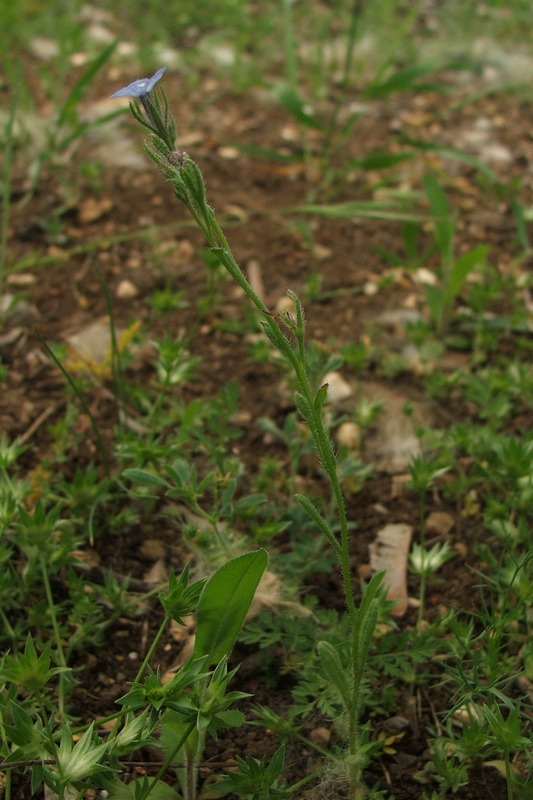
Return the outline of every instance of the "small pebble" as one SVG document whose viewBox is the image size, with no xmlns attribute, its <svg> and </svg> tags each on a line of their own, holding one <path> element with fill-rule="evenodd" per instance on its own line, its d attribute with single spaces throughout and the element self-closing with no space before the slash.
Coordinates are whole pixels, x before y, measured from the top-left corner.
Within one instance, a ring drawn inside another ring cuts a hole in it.
<svg viewBox="0 0 533 800">
<path fill-rule="evenodd" d="M 309 734 L 309 740 L 316 744 L 324 746 L 328 744 L 331 738 L 331 731 L 325 727 L 321 726 L 312 730 Z"/>
<path fill-rule="evenodd" d="M 116 290 L 116 294 L 117 298 L 124 299 L 131 299 L 138 296 L 138 288 L 130 281 L 124 278 L 118 285 Z"/>
<path fill-rule="evenodd" d="M 361 433 L 359 425 L 353 422 L 344 422 L 339 427 L 336 434 L 337 442 L 342 446 L 348 447 L 350 449 L 355 449 L 360 445 Z"/>
<path fill-rule="evenodd" d="M 353 392 L 352 388 L 338 372 L 329 372 L 324 376 L 323 383 L 328 384 L 328 400 L 333 406 L 352 396 Z"/>
</svg>

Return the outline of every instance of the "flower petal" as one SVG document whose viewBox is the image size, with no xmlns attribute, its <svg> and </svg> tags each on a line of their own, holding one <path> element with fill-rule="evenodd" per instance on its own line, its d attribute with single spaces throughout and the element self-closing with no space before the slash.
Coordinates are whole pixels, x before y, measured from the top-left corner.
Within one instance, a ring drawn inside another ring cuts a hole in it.
<svg viewBox="0 0 533 800">
<path fill-rule="evenodd" d="M 166 66 L 162 67 L 149 79 L 147 89 L 146 87 L 146 92 L 150 92 L 158 81 L 159 81 L 167 68 Z"/>
<path fill-rule="evenodd" d="M 141 97 L 151 92 L 155 85 L 160 80 L 167 67 L 161 67 L 152 77 L 139 79 L 131 83 L 125 87 L 116 91 L 110 96 L 111 98 L 127 96 L 132 97 Z"/>
</svg>

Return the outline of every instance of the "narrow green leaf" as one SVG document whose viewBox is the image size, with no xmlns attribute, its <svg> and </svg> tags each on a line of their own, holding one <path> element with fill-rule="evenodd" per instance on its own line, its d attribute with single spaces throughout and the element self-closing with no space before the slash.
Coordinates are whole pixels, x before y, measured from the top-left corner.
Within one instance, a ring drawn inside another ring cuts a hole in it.
<svg viewBox="0 0 533 800">
<path fill-rule="evenodd" d="M 455 223 L 450 211 L 447 198 L 443 190 L 433 175 L 425 174 L 423 181 L 426 194 L 430 207 L 433 219 L 434 235 L 441 256 L 444 261 L 446 266 L 451 263 L 453 252 L 453 242 Z"/>
<path fill-rule="evenodd" d="M 438 81 L 420 81 L 419 79 L 435 73 L 438 68 L 436 65 L 424 65 L 417 67 L 412 67 L 397 71 L 388 77 L 384 78 L 380 76 L 372 82 L 365 92 L 365 95 L 371 97 L 383 97 L 395 92 L 418 90 L 416 91 L 429 90 L 439 92 L 445 92 L 449 90 L 447 86 L 442 82 Z"/>
<path fill-rule="evenodd" d="M 296 494 L 295 497 L 297 501 L 306 511 L 313 520 L 319 529 L 334 548 L 336 552 L 340 554 L 341 548 L 333 532 L 328 524 L 311 500 L 306 495 Z"/>
<path fill-rule="evenodd" d="M 376 151 L 362 157 L 350 159 L 349 165 L 353 167 L 359 167 L 365 170 L 379 170 L 391 168 L 404 161 L 414 158 L 414 152 L 392 153 Z"/>
<path fill-rule="evenodd" d="M 244 144 L 239 142 L 229 141 L 227 143 L 238 151 L 256 158 L 271 161 L 281 162 L 286 164 L 299 163 L 303 161 L 303 156 L 299 153 L 288 153 L 280 152 L 276 150 L 255 145 Z"/>
<path fill-rule="evenodd" d="M 458 258 L 453 265 L 449 277 L 449 282 L 446 288 L 446 301 L 449 302 L 457 297 L 465 281 L 470 273 L 477 267 L 486 263 L 486 259 L 488 251 L 488 245 L 479 245 Z"/>
<path fill-rule="evenodd" d="M 277 99 L 281 104 L 296 120 L 302 124 L 315 129 L 322 130 L 324 126 L 314 115 L 308 106 L 293 87 L 281 85 L 277 87 L 275 94 Z"/>
<path fill-rule="evenodd" d="M 528 253 L 531 249 L 531 246 L 529 238 L 526 217 L 524 212 L 524 208 L 517 199 L 515 196 L 511 200 L 511 208 L 514 217 L 517 230 L 517 237 L 520 244 L 524 251 Z"/>
<path fill-rule="evenodd" d="M 328 384 L 323 384 L 319 389 L 316 394 L 314 401 L 314 406 L 315 412 L 320 413 L 323 406 L 327 399 L 328 393 Z"/>
<path fill-rule="evenodd" d="M 444 289 L 440 286 L 436 285 L 425 285 L 424 290 L 427 304 L 432 320 L 439 329 L 443 317 L 446 304 Z"/>
<path fill-rule="evenodd" d="M 239 511 L 244 511 L 250 509 L 256 508 L 260 505 L 264 504 L 268 500 L 267 496 L 262 493 L 255 493 L 238 499 L 234 504 L 234 508 Z"/>
<path fill-rule="evenodd" d="M 434 152 L 444 157 L 453 159 L 472 167 L 480 172 L 484 174 L 497 184 L 501 184 L 501 181 L 494 171 L 478 158 L 457 148 L 449 147 L 422 140 L 412 139 L 408 136 L 402 135 L 401 140 L 402 144 L 407 144 L 418 150 L 426 152 Z"/>
<path fill-rule="evenodd" d="M 149 796 L 151 800 L 182 800 L 182 795 L 178 793 L 175 789 L 155 777 L 148 777 L 136 778 L 127 785 L 117 779 L 107 781 L 103 781 L 105 787 L 114 800 L 138 800 L 138 798 L 147 797 L 149 791 Z"/>
<path fill-rule="evenodd" d="M 348 680 L 347 671 L 342 663 L 339 654 L 331 644 L 325 641 L 320 641 L 317 646 L 318 653 L 321 661 L 321 668 L 324 674 L 335 687 L 347 711 L 351 706 L 351 699 L 350 685 Z"/>
<path fill-rule="evenodd" d="M 164 479 L 145 470 L 134 468 L 124 470 L 123 475 L 125 478 L 145 486 L 167 487 L 167 483 Z"/>
<path fill-rule="evenodd" d="M 366 588 L 366 590 L 357 613 L 356 634 L 357 648 L 359 659 L 364 666 L 374 629 L 377 618 L 377 610 L 374 604 L 383 579 L 385 574 L 383 570 L 374 575 Z"/>
<path fill-rule="evenodd" d="M 324 204 L 305 204 L 297 206 L 290 210 L 301 213 L 323 216 L 333 218 L 362 218 L 398 221 L 422 222 L 428 219 L 427 215 L 397 209 L 390 203 L 374 201 L 351 201 L 342 203 Z"/>
<path fill-rule="evenodd" d="M 256 590 L 268 562 L 268 556 L 265 550 L 261 549 L 237 557 L 222 565 L 207 582 L 200 598 L 197 611 L 197 626 L 194 657 L 198 658 L 207 655 L 209 663 L 219 662 L 222 658 L 230 654 L 250 606 Z"/>
<path fill-rule="evenodd" d="M 57 122 L 58 129 L 64 123 L 83 97 L 88 86 L 91 81 L 104 64 L 108 61 L 117 45 L 119 40 L 115 40 L 103 50 L 82 75 L 73 88 L 61 110 Z"/>
<path fill-rule="evenodd" d="M 294 398 L 296 406 L 298 410 L 303 418 L 310 426 L 312 429 L 313 421 L 313 410 L 306 398 L 299 392 L 296 392 Z"/>
</svg>

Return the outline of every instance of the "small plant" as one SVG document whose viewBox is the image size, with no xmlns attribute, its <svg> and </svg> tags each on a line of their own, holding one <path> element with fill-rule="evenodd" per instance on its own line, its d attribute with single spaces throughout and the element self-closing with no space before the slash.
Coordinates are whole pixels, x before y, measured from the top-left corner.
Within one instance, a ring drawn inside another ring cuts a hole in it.
<svg viewBox="0 0 533 800">
<path fill-rule="evenodd" d="M 433 221 L 433 235 L 440 259 L 440 264 L 434 281 L 425 285 L 425 296 L 431 320 L 439 337 L 447 334 L 455 304 L 468 277 L 473 271 L 485 269 L 488 247 L 482 244 L 460 256 L 456 256 L 454 243 L 456 222 L 450 211 L 446 196 L 435 178 L 428 173 L 424 179 L 424 186 Z"/>
<path fill-rule="evenodd" d="M 343 661 L 335 648 L 326 642 L 320 643 L 320 656 L 324 669 L 338 694 L 346 720 L 348 750 L 344 763 L 352 800 L 364 796 L 362 774 L 366 759 L 361 737 L 360 718 L 362 707 L 362 691 L 364 671 L 377 618 L 376 599 L 382 577 L 380 573 L 370 581 L 361 605 L 357 607 L 353 589 L 349 547 L 349 526 L 346 509 L 337 471 L 337 459 L 323 418 L 323 407 L 327 397 L 327 385 L 320 385 L 306 348 L 304 311 L 298 297 L 289 290 L 288 295 L 293 305 L 293 311 L 280 315 L 273 314 L 253 290 L 233 257 L 229 244 L 207 199 L 203 177 L 196 163 L 175 145 L 176 131 L 164 93 L 153 89 L 165 70 L 161 68 L 152 78 L 136 81 L 114 95 L 128 95 L 136 99 L 130 106 L 134 117 L 150 134 L 147 152 L 173 187 L 175 195 L 187 208 L 209 244 L 210 252 L 245 293 L 261 316 L 262 329 L 271 343 L 290 366 L 297 388 L 295 400 L 298 411 L 308 426 L 324 471 L 332 489 L 338 521 L 338 534 L 309 498 L 298 494 L 297 499 L 333 548 L 339 563 L 346 600 L 350 631 L 347 661 Z M 191 466 L 181 462 L 178 467 L 167 468 L 182 497 L 187 495 L 193 474 Z M 158 485 L 166 483 L 162 478 L 153 475 L 153 484 Z M 220 538 L 221 531 L 215 527 L 215 531 Z"/>
<path fill-rule="evenodd" d="M 418 455 L 413 458 L 409 468 L 411 479 L 406 486 L 413 490 L 418 494 L 419 500 L 419 529 L 420 543 L 423 545 L 425 541 L 426 531 L 426 496 L 428 491 L 435 487 L 436 479 L 442 476 L 448 471 L 449 467 L 440 465 L 436 458 L 432 455 Z"/>
<path fill-rule="evenodd" d="M 431 575 L 436 571 L 455 555 L 451 550 L 447 543 L 434 545 L 430 550 L 420 545 L 415 543 L 410 554 L 409 561 L 412 572 L 418 576 L 420 582 L 419 599 L 417 626 L 420 631 L 422 625 L 425 609 L 425 602 L 426 584 Z"/>
<path fill-rule="evenodd" d="M 121 709 L 105 721 L 116 721 L 107 740 L 95 731 L 104 720 L 95 720 L 80 730 L 73 728 L 65 716 L 56 721 L 51 679 L 69 674 L 67 666 L 53 667 L 51 647 L 45 646 L 39 655 L 31 635 L 27 638 L 24 652 L 13 656 L 5 655 L 0 663 L 0 684 L 7 688 L 8 693 L 0 704 L 2 768 L 9 770 L 21 762 L 31 769 L 33 794 L 44 784 L 64 800 L 74 791 L 81 797 L 89 787 L 97 787 L 117 796 L 126 796 L 127 786 L 120 778 L 120 758 L 154 741 L 153 735 L 158 727 L 169 724 L 165 716 L 171 712 L 181 719 L 181 729 L 174 735 L 165 761 L 155 778 L 138 779 L 134 783 L 135 798 L 145 800 L 157 790 L 164 790 L 163 776 L 178 754 L 182 753 L 186 761 L 183 797 L 192 800 L 198 796 L 197 765 L 202 756 L 206 735 L 216 736 L 217 728 L 242 725 L 243 715 L 229 707 L 244 694 L 228 691 L 228 685 L 236 670 L 227 670 L 227 660 L 268 560 L 265 550 L 257 550 L 228 561 L 208 579 L 189 583 L 188 567 L 177 577 L 171 574 L 166 591 L 159 593 L 165 614 L 129 692 L 117 701 Z M 151 670 L 149 663 L 157 645 L 171 620 L 183 625 L 182 617 L 193 612 L 198 616 L 194 652 L 175 676 L 163 686 L 160 674 Z M 63 660 L 62 651 L 56 650 L 55 660 Z"/>
</svg>

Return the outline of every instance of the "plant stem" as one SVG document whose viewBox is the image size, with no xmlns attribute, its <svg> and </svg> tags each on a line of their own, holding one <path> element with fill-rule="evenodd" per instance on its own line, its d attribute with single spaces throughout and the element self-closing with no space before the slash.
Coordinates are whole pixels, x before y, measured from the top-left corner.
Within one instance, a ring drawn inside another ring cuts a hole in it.
<svg viewBox="0 0 533 800">
<path fill-rule="evenodd" d="M 192 722 L 180 738 L 177 744 L 167 757 L 146 792 L 142 796 L 142 800 L 145 800 L 151 794 L 153 789 L 157 786 L 159 782 L 179 751 L 187 741 L 196 726 L 196 722 Z M 191 798 L 187 798 L 187 800 L 194 800 Z"/>
<path fill-rule="evenodd" d="M 350 13 L 350 25 L 347 37 L 347 43 L 344 60 L 342 81 L 342 85 L 345 89 L 349 84 L 349 80 L 353 62 L 353 54 L 354 50 L 358 24 L 362 13 L 363 5 L 363 0 L 354 0 Z"/>
<path fill-rule="evenodd" d="M 289 85 L 294 91 L 297 91 L 298 85 L 298 76 L 296 46 L 295 46 L 293 22 L 292 17 L 292 10 L 293 0 L 281 0 L 283 20 L 283 43 L 284 49 L 286 78 Z"/>
<path fill-rule="evenodd" d="M 140 667 L 134 680 L 134 683 L 138 683 L 141 679 L 143 674 L 146 669 L 155 650 L 165 630 L 171 619 L 170 615 L 165 615 L 165 616 L 150 646 Z"/>
<path fill-rule="evenodd" d="M 417 616 L 416 629 L 417 633 L 420 633 L 423 621 L 425 609 L 425 600 L 427 581 L 427 575 L 423 572 L 420 576 L 419 606 Z"/>
<path fill-rule="evenodd" d="M 2 176 L 2 210 L 0 232 L 0 296 L 2 295 L 5 277 L 7 254 L 7 246 L 9 223 L 11 191 L 12 164 L 13 144 L 13 129 L 15 113 L 15 102 L 13 101 L 11 105 L 4 129 L 4 154 Z"/>
<path fill-rule="evenodd" d="M 262 315 L 263 329 L 268 338 L 293 369 L 298 389 L 295 398 L 298 409 L 310 429 L 320 462 L 329 482 L 336 509 L 340 532 L 336 535 L 312 503 L 304 498 L 297 498 L 315 521 L 336 553 L 340 567 L 348 617 L 350 624 L 350 673 L 345 705 L 348 721 L 348 766 L 351 796 L 354 800 L 363 796 L 364 788 L 361 780 L 364 758 L 360 752 L 359 720 L 362 706 L 362 683 L 367 656 L 377 617 L 374 601 L 383 574 L 374 576 L 358 609 L 356 604 L 352 582 L 347 511 L 338 474 L 337 457 L 324 420 L 323 406 L 327 398 L 327 387 L 315 388 L 311 380 L 305 338 L 305 324 L 302 304 L 294 292 L 287 292 L 294 305 L 294 317 L 272 313 L 250 284 L 238 265 L 212 208 L 208 205 L 203 177 L 196 163 L 188 158 L 178 160 L 179 166 L 172 162 L 166 137 L 157 136 L 152 139 L 152 146 L 147 145 L 148 153 L 159 165 L 166 179 L 173 183 L 176 196 L 188 209 L 209 243 L 212 252 Z M 288 80 L 295 87 L 297 80 L 290 13 L 292 0 L 281 0 L 285 19 L 285 44 L 290 53 L 287 65 Z M 354 0 L 353 20 L 359 15 L 361 0 Z M 297 341 L 292 342 L 283 330 L 282 323 Z M 349 50 L 344 70 L 349 70 L 351 59 Z M 195 788 L 189 785 L 189 794 L 194 798 Z M 189 780 L 195 782 L 194 771 L 189 773 Z M 133 114 L 143 123 L 139 115 Z"/>
<path fill-rule="evenodd" d="M 40 553 L 39 562 L 49 610 L 52 622 L 59 666 L 64 668 L 68 667 L 63 646 L 61 636 L 53 595 L 51 589 L 50 581 L 44 554 Z M 58 709 L 61 717 L 63 717 L 65 700 L 65 672 L 59 672 L 59 705 Z"/>
</svg>

